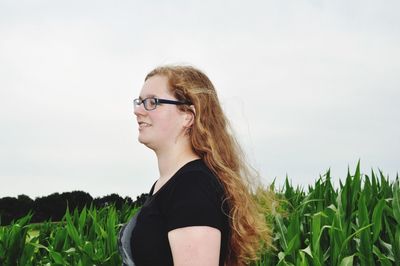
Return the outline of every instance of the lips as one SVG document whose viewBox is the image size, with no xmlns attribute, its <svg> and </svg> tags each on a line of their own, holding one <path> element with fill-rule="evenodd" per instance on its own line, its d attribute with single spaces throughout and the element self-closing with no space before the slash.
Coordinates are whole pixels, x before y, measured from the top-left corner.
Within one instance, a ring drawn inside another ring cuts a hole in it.
<svg viewBox="0 0 400 266">
<path fill-rule="evenodd" d="M 143 129 L 144 128 L 152 126 L 151 125 L 151 124 L 144 122 L 140 121 L 139 123 L 138 121 L 139 127 L 139 129 Z"/>
</svg>

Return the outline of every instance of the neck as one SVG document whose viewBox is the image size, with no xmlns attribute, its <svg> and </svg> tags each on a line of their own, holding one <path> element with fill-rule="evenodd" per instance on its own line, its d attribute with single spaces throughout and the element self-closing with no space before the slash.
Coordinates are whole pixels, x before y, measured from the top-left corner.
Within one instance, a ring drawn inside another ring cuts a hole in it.
<svg viewBox="0 0 400 266">
<path fill-rule="evenodd" d="M 156 151 L 156 156 L 157 156 L 160 178 L 161 181 L 166 182 L 170 178 L 183 166 L 187 163 L 196 159 L 199 159 L 200 157 L 194 153 L 189 142 L 188 141 L 180 144 L 178 142 L 174 147 L 170 147 L 162 151 Z"/>
</svg>

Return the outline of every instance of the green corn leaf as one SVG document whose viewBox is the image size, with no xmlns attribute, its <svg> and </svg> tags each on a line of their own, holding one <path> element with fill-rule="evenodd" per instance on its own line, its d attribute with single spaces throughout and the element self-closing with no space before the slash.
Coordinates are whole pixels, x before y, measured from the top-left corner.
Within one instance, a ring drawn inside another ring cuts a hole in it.
<svg viewBox="0 0 400 266">
<path fill-rule="evenodd" d="M 86 205 L 81 212 L 80 216 L 79 217 L 79 231 L 82 235 L 84 232 L 84 228 L 86 221 L 87 214 L 86 207 Z"/>
<path fill-rule="evenodd" d="M 373 169 L 371 169 L 371 187 L 373 191 L 372 193 L 374 193 L 371 195 L 378 195 L 379 191 L 379 189 L 376 177 L 374 173 Z"/>
<path fill-rule="evenodd" d="M 312 218 L 311 225 L 311 232 L 312 244 L 311 249 L 312 247 L 313 260 L 314 264 L 318 265 L 322 265 L 323 257 L 321 251 L 320 239 L 322 232 L 325 227 L 321 227 L 321 217 L 327 217 L 323 212 L 319 212 L 315 214 L 314 214 Z"/>
<path fill-rule="evenodd" d="M 50 251 L 49 248 L 41 244 L 37 243 L 28 243 L 31 245 L 39 249 L 43 249 L 47 251 L 48 252 Z"/>
<path fill-rule="evenodd" d="M 278 261 L 277 266 L 294 266 L 293 264 L 285 260 L 285 254 L 283 252 L 279 252 L 281 253 L 278 253 L 279 263 Z"/>
<path fill-rule="evenodd" d="M 67 230 L 68 234 L 72 239 L 78 246 L 82 246 L 82 239 L 81 239 L 77 230 L 74 225 L 74 223 L 70 215 L 68 209 L 65 216 L 66 217 L 67 223 Z"/>
<path fill-rule="evenodd" d="M 331 254 L 331 259 L 332 265 L 337 265 L 338 263 L 340 248 L 342 245 L 346 236 L 344 231 L 342 230 L 340 220 L 339 222 L 340 216 L 337 209 L 333 218 L 332 225 L 329 231 L 330 238 Z"/>
<path fill-rule="evenodd" d="M 298 257 L 298 259 L 296 263 L 296 265 L 303 266 L 307 266 L 309 265 L 306 257 L 304 252 L 300 252 L 300 257 Z"/>
<path fill-rule="evenodd" d="M 373 265 L 372 248 L 370 227 L 366 228 L 360 232 L 360 247 L 359 245 L 360 253 L 360 257 L 361 261 L 365 264 L 362 265 Z M 369 225 L 369 220 L 367 207 L 365 201 L 365 194 L 361 193 L 358 204 L 358 215 L 359 223 L 360 223 L 359 227 L 363 227 Z"/>
<path fill-rule="evenodd" d="M 348 256 L 342 259 L 341 263 L 340 261 L 340 266 L 353 266 L 353 261 L 354 255 L 350 255 L 352 256 Z"/>
<path fill-rule="evenodd" d="M 89 256 L 93 258 L 95 255 L 95 251 L 92 243 L 87 241 L 86 241 L 84 245 L 83 249 L 86 253 Z"/>
<path fill-rule="evenodd" d="M 287 250 L 288 245 L 287 242 L 285 235 L 286 235 L 287 230 L 283 222 L 283 221 L 282 217 L 278 214 L 276 215 L 275 216 L 275 222 L 277 226 L 278 233 L 280 241 L 281 241 L 281 245 L 283 249 L 283 250 Z"/>
<path fill-rule="evenodd" d="M 54 250 L 60 252 L 63 250 L 63 246 L 64 246 L 67 234 L 67 230 L 64 228 L 59 228 L 57 229 L 56 229 L 53 241 Z"/>
<path fill-rule="evenodd" d="M 392 245 L 390 243 L 386 243 L 386 242 L 379 238 L 379 242 L 380 246 L 381 247 L 385 250 L 383 252 L 388 259 L 392 261 L 394 261 L 394 257 Z"/>
<path fill-rule="evenodd" d="M 400 265 L 400 227 L 399 225 L 396 229 L 395 237 L 394 238 L 393 249 L 394 255 L 395 265 Z"/>
<path fill-rule="evenodd" d="M 305 254 L 307 254 L 310 258 L 314 258 L 313 257 L 310 246 L 309 244 L 307 247 L 299 251 L 302 252 Z"/>
<path fill-rule="evenodd" d="M 358 201 L 360 196 L 361 186 L 361 182 L 360 165 L 360 161 L 358 161 L 355 174 L 353 180 L 351 184 L 351 188 L 350 190 L 352 195 L 350 197 L 352 201 L 351 200 L 350 208 L 347 210 L 351 210 L 350 211 L 349 217 L 353 216 L 351 215 L 356 213 L 353 211 L 355 211 L 358 205 Z"/>
<path fill-rule="evenodd" d="M 20 257 L 22 256 L 25 246 L 25 241 L 29 227 L 26 225 L 31 218 L 30 214 L 26 216 L 19 219 L 16 223 L 11 225 L 10 233 L 8 236 L 9 239 L 5 242 L 7 258 L 6 260 L 8 265 L 16 265 L 20 264 Z"/>
<path fill-rule="evenodd" d="M 399 226 L 400 228 L 400 192 L 399 181 L 397 180 L 394 185 L 393 188 L 393 200 L 392 202 L 393 214 L 396 220 L 398 228 Z"/>
<path fill-rule="evenodd" d="M 311 229 L 312 243 L 312 251 L 314 252 L 318 250 L 319 250 L 319 241 L 318 241 L 321 228 L 321 218 L 320 213 L 317 213 L 313 215 L 311 225 L 312 231 Z"/>
<path fill-rule="evenodd" d="M 285 251 L 286 254 L 289 254 L 296 250 L 300 249 L 300 224 L 299 213 L 295 212 L 292 216 L 290 220 L 290 223 L 287 229 L 287 234 L 286 238 L 290 240 L 288 244 L 288 248 Z"/>
<path fill-rule="evenodd" d="M 113 251 L 115 246 L 117 245 L 117 241 L 116 237 L 117 233 L 116 228 L 115 226 L 117 222 L 116 219 L 116 213 L 114 208 L 112 208 L 109 210 L 109 214 L 107 216 L 106 224 L 106 228 L 108 239 L 107 237 L 106 243 L 107 253 L 109 254 Z"/>
<path fill-rule="evenodd" d="M 299 236 L 295 236 L 289 241 L 287 251 L 286 249 L 285 254 L 289 255 L 293 252 L 298 249 L 300 245 L 300 241 L 298 237 Z"/>
<path fill-rule="evenodd" d="M 387 216 L 383 216 L 383 218 L 385 226 L 385 232 L 384 232 L 389 241 L 389 243 L 394 243 L 394 233 L 396 232 L 392 232 L 390 223 L 388 222 L 388 218 Z"/>
<path fill-rule="evenodd" d="M 370 224 L 365 226 L 361 228 L 360 228 L 353 233 L 348 236 L 343 243 L 340 250 L 340 257 L 344 252 L 344 248 L 348 242 L 354 238 L 354 236 L 360 234 L 360 232 L 361 232 L 372 226 L 372 224 Z"/>
<path fill-rule="evenodd" d="M 364 187 L 361 193 L 365 195 L 373 196 L 372 195 L 372 188 L 371 183 L 368 176 L 365 176 L 364 181 Z M 369 207 L 375 205 L 376 199 L 373 197 L 369 197 L 367 203 L 366 201 L 367 209 L 368 211 L 369 209 Z"/>
<path fill-rule="evenodd" d="M 64 252 L 68 254 L 70 253 L 72 254 L 72 253 L 76 252 L 76 249 L 72 247 L 70 248 Z"/>
<path fill-rule="evenodd" d="M 378 258 L 380 265 L 389 266 L 393 265 L 392 264 L 392 263 L 389 259 L 388 257 L 381 253 L 381 252 L 377 246 L 375 244 L 373 247 L 373 252 Z"/>
<path fill-rule="evenodd" d="M 304 209 L 308 207 L 309 207 L 310 203 L 316 203 L 325 201 L 322 199 L 307 199 L 310 197 L 306 197 L 295 209 L 295 211 L 296 211 L 304 212 Z"/>
<path fill-rule="evenodd" d="M 372 242 L 375 243 L 377 240 L 381 232 L 382 228 L 382 218 L 383 210 L 386 205 L 386 203 L 384 199 L 380 199 L 374 209 L 372 217 L 372 223 L 375 225 L 372 227 L 373 233 L 373 238 Z"/>
<path fill-rule="evenodd" d="M 352 209 L 350 205 L 351 205 L 350 198 L 351 200 L 351 190 L 350 192 L 352 182 L 350 174 L 348 173 L 345 183 L 342 189 L 340 194 L 341 196 L 340 203 L 341 203 L 338 207 L 340 208 L 340 212 L 343 213 L 345 221 L 346 220 L 350 220 L 351 210 Z"/>
<path fill-rule="evenodd" d="M 20 265 L 28 266 L 32 265 L 31 260 L 34 255 L 35 251 L 35 247 L 28 242 L 29 243 L 26 243 L 22 254 L 19 261 Z"/>
<path fill-rule="evenodd" d="M 55 251 L 51 251 L 49 252 L 51 256 L 55 263 L 63 265 L 68 265 L 68 263 L 64 260 L 62 255 L 59 253 Z"/>
</svg>

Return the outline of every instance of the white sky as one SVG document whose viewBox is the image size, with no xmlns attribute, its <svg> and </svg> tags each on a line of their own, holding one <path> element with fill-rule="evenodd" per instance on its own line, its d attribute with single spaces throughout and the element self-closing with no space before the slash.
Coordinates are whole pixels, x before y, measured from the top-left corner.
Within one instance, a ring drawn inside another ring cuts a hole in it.
<svg viewBox="0 0 400 266">
<path fill-rule="evenodd" d="M 393 1 L 186 1 L 23 1 L 0 0 L 0 197 L 26 194 L 33 198 L 57 192 L 83 190 L 95 197 L 115 193 L 135 199 L 137 195 L 147 192 L 158 177 L 156 158 L 152 152 L 137 142 L 137 127 L 131 100 L 138 95 L 146 73 L 158 65 L 168 63 L 188 63 L 198 67 L 207 73 L 216 86 L 221 101 L 251 162 L 260 172 L 266 185 L 275 178 L 281 185 L 287 173 L 293 184 L 307 187 L 330 168 L 335 180 L 344 179 L 349 166 L 352 174 L 359 158 L 363 174 L 370 174 L 372 168 L 394 178 L 400 169 L 400 79 L 400 2 Z"/>
</svg>

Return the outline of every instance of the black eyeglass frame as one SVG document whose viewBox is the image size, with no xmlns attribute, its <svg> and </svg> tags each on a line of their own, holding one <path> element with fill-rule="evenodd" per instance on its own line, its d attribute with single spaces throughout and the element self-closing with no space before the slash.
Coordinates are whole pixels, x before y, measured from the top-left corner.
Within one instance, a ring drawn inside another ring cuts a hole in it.
<svg viewBox="0 0 400 266">
<path fill-rule="evenodd" d="M 193 104 L 189 101 L 178 101 L 165 99 L 161 99 L 156 97 L 150 97 L 142 99 L 138 98 L 137 98 L 133 100 L 134 107 L 138 107 L 139 105 L 143 103 L 144 105 L 145 110 L 150 111 L 156 109 L 160 104 L 164 104 L 183 105 L 189 105 Z M 147 106 L 147 100 L 149 100 L 151 99 L 155 100 L 155 103 L 154 108 L 150 109 Z"/>
</svg>

